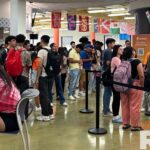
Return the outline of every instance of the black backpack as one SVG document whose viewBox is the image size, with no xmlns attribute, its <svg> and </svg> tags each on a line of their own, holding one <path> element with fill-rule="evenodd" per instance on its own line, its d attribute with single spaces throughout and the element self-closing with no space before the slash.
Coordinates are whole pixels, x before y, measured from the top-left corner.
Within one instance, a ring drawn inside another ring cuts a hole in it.
<svg viewBox="0 0 150 150">
<path fill-rule="evenodd" d="M 7 53 L 5 49 L 1 49 L 0 52 L 0 65 L 4 65 L 5 64 L 6 56 L 7 58 Z"/>
<path fill-rule="evenodd" d="M 49 78 L 52 78 L 60 73 L 60 70 L 61 58 L 59 54 L 60 53 L 56 53 L 49 51 L 51 50 L 45 49 L 48 53 L 47 58 L 47 63 L 45 67 L 44 68 L 46 73 Z"/>
</svg>

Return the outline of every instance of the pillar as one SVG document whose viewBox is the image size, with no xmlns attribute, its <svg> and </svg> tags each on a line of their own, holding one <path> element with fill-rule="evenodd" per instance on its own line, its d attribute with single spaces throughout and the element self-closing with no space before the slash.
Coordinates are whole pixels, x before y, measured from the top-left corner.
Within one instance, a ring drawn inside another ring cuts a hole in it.
<svg viewBox="0 0 150 150">
<path fill-rule="evenodd" d="M 26 0 L 11 0 L 10 10 L 11 14 L 10 12 L 11 17 L 10 15 L 11 18 L 10 19 L 10 34 L 13 35 L 22 34 L 26 34 Z"/>
<path fill-rule="evenodd" d="M 59 28 L 57 29 L 53 29 L 54 42 L 59 48 Z"/>
<path fill-rule="evenodd" d="M 150 7 L 149 9 L 147 8 L 143 8 L 145 9 L 140 9 L 135 11 L 136 21 L 136 32 L 135 30 L 136 34 L 150 34 L 150 22 L 148 20 L 146 13 L 147 10 L 150 10 Z"/>
<path fill-rule="evenodd" d="M 95 32 L 91 32 L 90 35 L 90 40 L 93 44 L 93 40 L 95 39 Z"/>
</svg>

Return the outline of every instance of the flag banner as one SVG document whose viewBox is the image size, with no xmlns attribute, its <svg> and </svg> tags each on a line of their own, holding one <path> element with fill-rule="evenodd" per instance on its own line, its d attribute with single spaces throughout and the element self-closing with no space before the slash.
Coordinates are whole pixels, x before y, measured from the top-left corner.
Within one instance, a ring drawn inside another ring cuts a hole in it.
<svg viewBox="0 0 150 150">
<path fill-rule="evenodd" d="M 127 22 L 122 22 L 118 23 L 120 24 L 120 34 L 127 34 L 128 32 Z"/>
<path fill-rule="evenodd" d="M 113 34 L 120 34 L 120 23 L 118 22 L 111 22 L 110 27 L 110 33 Z"/>
<path fill-rule="evenodd" d="M 76 15 L 69 15 L 68 13 L 67 17 L 68 25 L 68 30 L 76 30 Z"/>
<path fill-rule="evenodd" d="M 52 12 L 52 28 L 61 28 L 61 12 Z"/>
<path fill-rule="evenodd" d="M 102 19 L 100 19 L 100 32 L 103 34 L 109 34 L 110 32 L 110 20 Z"/>
<path fill-rule="evenodd" d="M 89 30 L 89 17 L 87 16 L 79 16 L 79 23 L 80 21 L 79 26 L 79 32 L 88 32 Z"/>
<path fill-rule="evenodd" d="M 128 34 L 131 35 L 135 35 L 135 23 L 133 22 L 128 22 L 127 25 Z"/>
<path fill-rule="evenodd" d="M 100 32 L 100 22 L 99 18 L 94 18 L 94 31 L 95 33 Z"/>
</svg>

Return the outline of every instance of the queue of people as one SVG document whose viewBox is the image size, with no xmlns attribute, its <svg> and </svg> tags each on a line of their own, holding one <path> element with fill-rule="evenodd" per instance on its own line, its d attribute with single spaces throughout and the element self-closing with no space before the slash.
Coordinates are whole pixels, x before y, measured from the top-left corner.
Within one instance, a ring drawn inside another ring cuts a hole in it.
<svg viewBox="0 0 150 150">
<path fill-rule="evenodd" d="M 16 36 L 8 36 L 5 41 L 5 45 L 0 52 L 0 92 L 0 131 L 12 131 L 18 128 L 15 115 L 15 110 L 21 94 L 30 87 L 36 88 L 40 91 L 40 95 L 35 100 L 36 110 L 41 112 L 41 114 L 35 118 L 39 121 L 49 121 L 55 118 L 53 110 L 53 102 L 54 96 L 53 92 L 56 93 L 56 99 L 59 100 L 60 106 L 64 107 L 68 107 L 67 99 L 71 101 L 76 101 L 82 97 L 85 97 L 85 87 L 86 81 L 85 74 L 85 70 L 93 70 L 100 71 L 102 74 L 108 71 L 112 79 L 116 72 L 119 70 L 122 63 L 126 62 L 130 67 L 132 84 L 138 86 L 144 87 L 144 70 L 141 61 L 135 57 L 135 50 L 131 46 L 129 41 L 126 41 L 126 48 L 124 48 L 120 45 L 115 45 L 115 40 L 110 38 L 106 40 L 107 49 L 102 51 L 103 43 L 99 41 L 90 42 L 86 36 L 79 39 L 79 44 L 76 44 L 73 40 L 70 44 L 71 48 L 69 51 L 64 47 L 59 47 L 59 49 L 55 43 L 49 43 L 51 38 L 47 35 L 43 35 L 40 42 L 35 47 L 30 45 L 30 42 L 24 35 L 20 34 Z M 104 84 L 103 105 L 103 113 L 104 117 L 112 117 L 112 123 L 123 123 L 123 130 L 131 128 L 131 131 L 138 131 L 143 130 L 139 123 L 140 121 L 140 111 L 142 103 L 142 99 L 143 91 L 130 89 L 125 92 L 120 92 L 111 84 Z M 88 94 L 93 94 L 96 90 L 95 79 L 98 74 L 93 72 L 88 75 L 88 87 L 89 89 Z M 112 112 L 110 108 L 110 104 L 112 93 L 113 95 Z M 54 84 L 55 82 L 56 92 L 53 91 Z M 119 113 L 121 107 L 122 115 Z M 66 92 L 68 96 L 65 97 Z M 126 68 L 120 68 L 124 70 Z M 11 122 L 12 126 L 9 126 Z"/>
</svg>

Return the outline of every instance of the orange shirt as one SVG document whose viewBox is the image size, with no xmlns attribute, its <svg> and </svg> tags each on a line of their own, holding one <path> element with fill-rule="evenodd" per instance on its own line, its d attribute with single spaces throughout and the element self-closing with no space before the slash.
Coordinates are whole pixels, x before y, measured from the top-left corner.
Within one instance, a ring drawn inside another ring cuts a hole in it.
<svg viewBox="0 0 150 150">
<path fill-rule="evenodd" d="M 143 64 L 146 65 L 147 65 L 148 60 L 150 55 L 150 52 L 148 52 L 145 57 L 144 60 Z"/>
<path fill-rule="evenodd" d="M 37 70 L 39 65 L 39 58 L 36 58 L 33 63 L 32 66 L 33 70 Z"/>
</svg>

